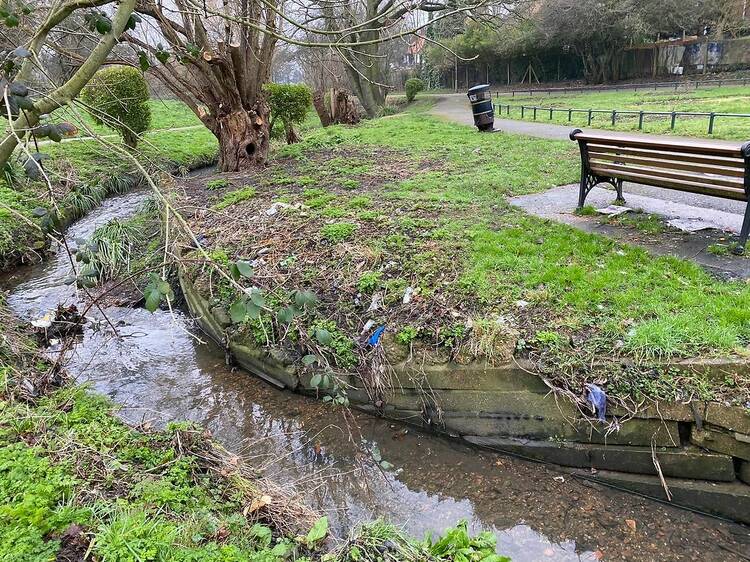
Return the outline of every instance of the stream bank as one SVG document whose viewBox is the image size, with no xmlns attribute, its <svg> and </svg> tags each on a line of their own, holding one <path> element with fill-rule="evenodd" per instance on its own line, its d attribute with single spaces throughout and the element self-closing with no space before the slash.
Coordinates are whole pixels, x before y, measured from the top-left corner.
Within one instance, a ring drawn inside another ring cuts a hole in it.
<svg viewBox="0 0 750 562">
<path fill-rule="evenodd" d="M 185 419 L 199 422 L 230 449 L 270 461 L 268 469 L 276 481 L 292 486 L 315 482 L 306 494 L 307 503 L 330 515 L 332 527 L 340 533 L 362 521 L 383 515 L 416 536 L 427 530 L 440 532 L 461 518 L 469 519 L 471 530 L 490 529 L 498 538 L 500 551 L 518 561 L 559 560 L 596 560 L 603 551 L 606 560 L 742 560 L 736 553 L 747 550 L 747 529 L 600 487 L 546 467 L 471 448 L 360 412 L 353 415 L 369 450 L 374 444 L 394 468 L 383 473 L 370 459 L 362 459 L 360 438 L 352 440 L 347 428 L 352 420 L 342 409 L 272 387 L 225 365 L 225 351 L 209 342 L 201 343 L 184 314 L 113 308 L 105 309 L 122 336 L 118 339 L 100 322 L 89 323 L 67 366 L 72 375 L 123 406 L 122 414 L 129 420 L 159 423 Z M 34 318 L 59 302 L 77 302 L 75 291 L 60 281 L 67 275 L 64 256 L 54 257 L 48 263 L 15 272 L 4 285 L 12 287 L 8 300 L 14 311 L 26 318 Z M 95 226 L 115 217 L 123 218 L 139 206 L 138 193 L 106 200 L 99 213 L 90 215 L 72 227 L 68 237 L 87 237 Z M 637 522 L 633 532 L 626 520 Z"/>
</svg>

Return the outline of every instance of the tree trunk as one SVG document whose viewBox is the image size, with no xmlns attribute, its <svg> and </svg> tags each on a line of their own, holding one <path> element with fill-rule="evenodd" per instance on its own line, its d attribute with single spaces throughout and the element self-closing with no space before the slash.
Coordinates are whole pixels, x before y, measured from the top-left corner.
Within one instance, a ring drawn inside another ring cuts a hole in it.
<svg viewBox="0 0 750 562">
<path fill-rule="evenodd" d="M 218 164 L 220 171 L 225 172 L 236 171 L 265 165 L 267 160 L 270 142 L 269 117 L 269 106 L 263 101 L 258 101 L 250 111 L 238 110 L 228 114 L 217 116 L 212 131 L 219 141 L 219 160 Z"/>
<path fill-rule="evenodd" d="M 129 130 L 125 130 L 122 132 L 124 145 L 131 149 L 135 149 L 137 146 L 138 136 Z"/>
<path fill-rule="evenodd" d="M 331 90 L 331 113 L 333 121 L 338 124 L 354 125 L 360 122 L 360 116 L 355 102 L 350 93 L 344 90 Z"/>
<path fill-rule="evenodd" d="M 332 120 L 330 111 L 325 102 L 325 93 L 321 90 L 317 90 L 313 96 L 313 104 L 323 127 L 327 127 L 332 124 Z"/>
<path fill-rule="evenodd" d="M 293 124 L 285 124 L 286 141 L 288 145 L 293 144 L 300 142 L 299 136 L 294 129 Z"/>
</svg>

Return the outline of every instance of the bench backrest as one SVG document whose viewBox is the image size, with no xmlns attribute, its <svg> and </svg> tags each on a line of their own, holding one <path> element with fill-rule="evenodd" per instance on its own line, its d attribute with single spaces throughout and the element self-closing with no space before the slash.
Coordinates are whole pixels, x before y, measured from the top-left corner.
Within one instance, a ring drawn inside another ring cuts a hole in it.
<svg viewBox="0 0 750 562">
<path fill-rule="evenodd" d="M 747 201 L 750 193 L 750 143 L 696 139 L 669 138 L 653 136 L 585 132 L 575 128 L 570 134 L 570 138 L 579 142 L 583 165 L 594 175 L 638 183 L 738 200 Z"/>
</svg>

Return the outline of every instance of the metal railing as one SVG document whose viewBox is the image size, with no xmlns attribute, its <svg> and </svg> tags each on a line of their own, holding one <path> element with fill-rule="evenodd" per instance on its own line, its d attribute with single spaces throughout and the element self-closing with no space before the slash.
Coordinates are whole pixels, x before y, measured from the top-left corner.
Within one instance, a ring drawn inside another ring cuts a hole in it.
<svg viewBox="0 0 750 562">
<path fill-rule="evenodd" d="M 670 117 L 670 129 L 675 130 L 677 117 L 708 117 L 708 135 L 713 134 L 716 118 L 750 118 L 750 114 L 710 112 L 664 111 L 613 110 L 605 109 L 588 109 L 547 107 L 503 104 L 495 103 L 494 107 L 499 116 L 503 116 L 503 107 L 507 111 L 504 113 L 510 117 L 511 109 L 520 110 L 521 119 L 525 118 L 527 112 L 532 112 L 533 120 L 537 120 L 537 112 L 548 113 L 548 120 L 552 121 L 554 112 L 567 114 L 567 121 L 571 122 L 574 113 L 582 113 L 587 115 L 587 126 L 591 126 L 594 114 L 606 114 L 611 116 L 611 124 L 615 126 L 618 116 L 632 115 L 638 117 L 638 129 L 642 131 L 644 117 L 651 116 Z"/>
<path fill-rule="evenodd" d="M 631 91 L 636 92 L 640 90 L 656 90 L 666 88 L 673 88 L 677 91 L 680 87 L 697 89 L 701 87 L 721 87 L 725 85 L 736 85 L 747 86 L 750 82 L 750 78 L 723 79 L 712 79 L 689 81 L 652 82 L 642 83 L 608 85 L 567 87 L 533 88 L 518 88 L 507 90 L 498 90 L 494 92 L 496 98 L 502 95 L 509 95 L 514 98 L 517 93 L 531 96 L 544 93 L 551 95 L 555 93 L 580 93 L 604 91 Z"/>
</svg>

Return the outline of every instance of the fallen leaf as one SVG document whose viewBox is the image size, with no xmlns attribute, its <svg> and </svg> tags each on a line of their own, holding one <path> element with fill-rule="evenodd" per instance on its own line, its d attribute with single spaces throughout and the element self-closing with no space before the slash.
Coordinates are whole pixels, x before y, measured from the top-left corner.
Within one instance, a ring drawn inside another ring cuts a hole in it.
<svg viewBox="0 0 750 562">
<path fill-rule="evenodd" d="M 243 511 L 243 515 L 247 516 L 248 514 L 253 513 L 257 511 L 270 504 L 272 500 L 271 496 L 265 495 L 261 497 L 254 499 L 249 506 L 246 507 Z"/>
<path fill-rule="evenodd" d="M 601 550 L 598 550 L 594 551 L 593 555 L 596 560 L 601 560 L 604 558 L 604 554 Z"/>
<path fill-rule="evenodd" d="M 626 519 L 625 522 L 629 529 L 633 532 L 637 531 L 636 530 L 636 521 L 632 519 Z"/>
</svg>

